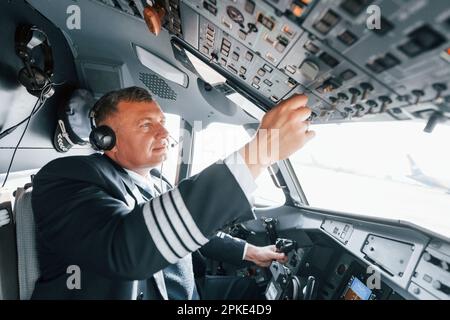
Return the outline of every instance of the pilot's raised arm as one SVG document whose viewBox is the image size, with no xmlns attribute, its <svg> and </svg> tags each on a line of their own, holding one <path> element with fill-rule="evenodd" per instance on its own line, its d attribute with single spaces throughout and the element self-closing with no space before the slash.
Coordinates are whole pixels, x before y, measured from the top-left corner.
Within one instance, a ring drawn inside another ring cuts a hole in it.
<svg viewBox="0 0 450 320">
<path fill-rule="evenodd" d="M 305 107 L 307 100 L 304 96 L 296 96 L 281 103 L 266 114 L 262 120 L 260 129 L 250 142 L 220 163 L 213 164 L 198 174 L 181 182 L 178 186 L 158 196 L 144 184 L 150 169 L 166 159 L 168 133 L 165 128 L 164 115 L 158 105 L 144 89 L 133 87 L 108 93 L 97 102 L 93 109 L 94 126 L 91 141 L 94 147 L 104 151 L 104 155 L 78 156 L 57 159 L 44 166 L 35 177 L 33 184 L 32 203 L 37 226 L 37 239 L 41 276 L 36 286 L 34 297 L 49 297 L 53 296 L 84 298 L 133 298 L 135 290 L 133 280 L 145 280 L 168 265 L 173 264 L 205 244 L 218 229 L 231 221 L 252 219 L 251 193 L 255 190 L 254 179 L 268 166 L 276 161 L 287 157 L 306 143 L 313 135 L 306 121 L 311 111 Z M 75 264 L 81 271 L 81 289 L 67 291 L 67 267 Z M 129 172 L 142 178 L 134 179 Z M 268 148 L 260 148 L 261 144 L 267 144 Z M 273 146 L 278 148 L 275 153 Z"/>
</svg>

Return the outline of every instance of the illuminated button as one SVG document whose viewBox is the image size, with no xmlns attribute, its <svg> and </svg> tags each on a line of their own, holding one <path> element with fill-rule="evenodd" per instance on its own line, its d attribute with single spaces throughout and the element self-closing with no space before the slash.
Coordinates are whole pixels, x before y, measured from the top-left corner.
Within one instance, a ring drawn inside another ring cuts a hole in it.
<svg viewBox="0 0 450 320">
<path fill-rule="evenodd" d="M 222 24 L 229 29 L 232 29 L 232 27 L 231 23 L 224 18 L 222 20 Z"/>
<path fill-rule="evenodd" d="M 231 45 L 231 42 L 224 38 L 223 40 L 222 38 L 222 46 L 228 47 L 228 49 Z"/>
<path fill-rule="evenodd" d="M 262 77 L 263 76 L 264 76 L 266 72 L 263 68 L 259 68 L 261 69 L 258 69 L 257 74 Z"/>
<path fill-rule="evenodd" d="M 258 84 L 260 83 L 260 78 L 256 76 L 253 78 L 253 83 Z"/>
<path fill-rule="evenodd" d="M 250 0 L 247 0 L 245 4 L 245 11 L 252 15 L 253 14 L 255 9 L 255 5 L 254 1 Z"/>
<path fill-rule="evenodd" d="M 269 18 L 264 15 L 265 14 L 260 13 L 258 16 L 257 21 L 259 22 L 270 31 L 273 30 L 274 26 L 275 26 L 275 22 Z"/>
<path fill-rule="evenodd" d="M 295 80 L 291 78 L 288 78 L 288 80 L 286 82 L 287 85 L 291 88 L 295 87 L 297 84 Z"/>
<path fill-rule="evenodd" d="M 442 52 L 441 55 L 441 56 L 445 61 L 450 63 L 450 48 L 448 48 Z"/>
<path fill-rule="evenodd" d="M 217 13 L 217 8 L 213 5 L 212 4 L 207 2 L 208 1 L 203 1 L 203 5 L 204 9 L 208 10 L 209 12 L 215 16 Z"/>
<path fill-rule="evenodd" d="M 296 70 L 295 69 L 293 66 L 289 65 L 288 64 L 285 68 L 287 72 L 292 73 L 290 74 L 294 74 Z"/>
<path fill-rule="evenodd" d="M 264 38 L 267 43 L 272 46 L 275 44 L 275 40 L 272 39 L 269 35 L 270 34 L 266 34 Z"/>
<path fill-rule="evenodd" d="M 278 102 L 279 98 L 277 96 L 273 95 L 269 98 L 274 102 Z"/>
<path fill-rule="evenodd" d="M 229 53 L 229 51 L 228 51 L 224 48 L 223 47 L 221 51 L 222 55 L 223 55 L 227 57 L 228 57 Z"/>
<path fill-rule="evenodd" d="M 277 62 L 276 61 L 276 60 L 270 52 L 269 51 L 266 55 L 266 58 L 273 63 Z"/>
<path fill-rule="evenodd" d="M 258 84 L 254 83 L 252 83 L 252 86 L 257 89 L 261 88 L 260 87 Z"/>
<path fill-rule="evenodd" d="M 209 35 L 208 33 L 206 36 L 207 41 L 213 42 L 214 41 L 214 37 Z"/>
<path fill-rule="evenodd" d="M 433 282 L 432 281 L 432 277 L 426 274 L 423 276 L 423 280 L 429 283 Z"/>
<path fill-rule="evenodd" d="M 203 46 L 201 50 L 202 52 L 203 53 L 207 55 L 209 54 L 209 48 L 205 46 Z"/>
<path fill-rule="evenodd" d="M 239 71 L 240 71 L 241 74 L 245 74 L 247 70 L 246 69 L 246 68 L 241 66 Z"/>
<path fill-rule="evenodd" d="M 299 17 L 301 16 L 303 12 L 303 8 L 296 4 L 292 4 L 291 7 L 291 11 L 295 17 Z"/>
<path fill-rule="evenodd" d="M 250 61 L 251 62 L 253 58 L 253 54 L 251 52 L 247 51 L 245 56 L 246 60 Z"/>
<path fill-rule="evenodd" d="M 244 30 L 240 29 L 238 35 L 241 40 L 245 40 L 247 35 L 247 34 Z"/>
<path fill-rule="evenodd" d="M 282 29 L 282 30 L 287 36 L 291 38 L 294 37 L 295 33 L 288 25 L 284 25 Z"/>
<path fill-rule="evenodd" d="M 275 49 L 280 52 L 283 52 L 288 45 L 289 44 L 289 40 L 285 37 L 281 35 L 280 34 L 277 38 L 277 42 L 275 46 Z"/>
<path fill-rule="evenodd" d="M 277 42 L 275 46 L 275 48 L 278 52 L 282 53 L 285 49 L 286 47 L 283 43 L 279 42 Z"/>
<path fill-rule="evenodd" d="M 237 74 L 237 71 L 233 66 L 229 65 L 228 67 L 233 73 Z"/>
<path fill-rule="evenodd" d="M 298 70 L 300 71 L 302 75 L 311 80 L 315 80 L 317 76 L 319 73 L 319 66 L 315 63 L 311 61 L 305 60 L 300 66 Z"/>
<path fill-rule="evenodd" d="M 269 65 L 265 64 L 264 65 L 263 67 L 264 69 L 265 70 L 270 73 L 271 73 L 273 69 Z"/>
<path fill-rule="evenodd" d="M 207 32 L 207 36 L 212 37 L 210 38 L 214 38 L 214 30 L 208 29 Z"/>
<path fill-rule="evenodd" d="M 304 46 L 305 49 L 309 52 L 313 54 L 314 54 L 318 53 L 320 49 L 311 41 L 307 41 Z"/>
</svg>

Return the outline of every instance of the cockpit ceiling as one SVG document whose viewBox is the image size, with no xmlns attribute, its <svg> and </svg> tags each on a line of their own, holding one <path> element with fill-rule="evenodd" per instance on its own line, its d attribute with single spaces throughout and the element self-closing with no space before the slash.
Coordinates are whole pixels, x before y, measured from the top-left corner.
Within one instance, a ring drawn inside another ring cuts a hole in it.
<svg viewBox="0 0 450 320">
<path fill-rule="evenodd" d="M 309 95 L 309 106 L 313 108 L 312 121 L 316 123 L 355 121 L 373 121 L 422 119 L 428 122 L 425 130 L 431 131 L 436 124 L 450 120 L 450 4 L 446 1 L 423 0 L 406 2 L 383 0 L 325 0 L 321 1 L 305 0 L 222 0 L 159 0 L 152 1 L 166 9 L 162 25 L 170 34 L 173 55 L 168 59 L 185 66 L 189 75 L 196 74 L 195 69 L 186 54 L 188 52 L 204 62 L 227 79 L 229 86 L 262 108 L 267 110 L 281 100 L 297 93 L 303 93 Z M 119 11 L 131 20 L 144 22 L 144 10 L 147 0 L 85 0 L 100 6 L 102 10 Z M 139 26 L 148 31 L 143 23 Z M 83 7 L 83 0 L 78 4 Z"/>
</svg>

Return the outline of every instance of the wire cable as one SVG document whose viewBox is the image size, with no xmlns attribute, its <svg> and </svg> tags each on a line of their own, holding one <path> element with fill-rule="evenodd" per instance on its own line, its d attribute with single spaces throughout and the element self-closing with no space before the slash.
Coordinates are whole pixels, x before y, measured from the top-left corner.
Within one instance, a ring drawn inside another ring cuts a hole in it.
<svg viewBox="0 0 450 320">
<path fill-rule="evenodd" d="M 44 104 L 42 103 L 36 110 L 32 111 L 31 115 L 25 118 L 16 124 L 0 132 L 0 140 L 6 136 L 11 133 L 30 118 L 40 111 L 40 110 Z M 58 86 L 63 84 L 67 81 L 62 81 L 64 82 L 56 83 L 50 83 L 48 84 L 44 87 L 38 100 L 42 100 L 43 96 L 44 93 L 48 90 L 50 86 Z"/>
<path fill-rule="evenodd" d="M 19 140 L 15 148 L 8 167 L 5 178 L 2 184 L 2 188 L 4 187 L 7 181 L 16 153 L 25 134 L 32 117 L 35 113 L 35 111 L 40 109 L 45 104 L 46 100 L 47 99 L 43 97 L 43 93 L 45 92 L 45 87 L 44 90 L 43 89 L 39 98 L 36 102 L 30 114 L 25 120 L 27 121 L 25 127 Z M 52 85 L 53 84 L 49 84 L 48 86 Z"/>
</svg>

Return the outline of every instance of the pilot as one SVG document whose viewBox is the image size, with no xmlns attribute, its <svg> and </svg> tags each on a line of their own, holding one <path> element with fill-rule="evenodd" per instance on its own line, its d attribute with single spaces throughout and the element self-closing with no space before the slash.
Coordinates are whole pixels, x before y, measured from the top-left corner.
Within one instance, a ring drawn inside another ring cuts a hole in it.
<svg viewBox="0 0 450 320">
<path fill-rule="evenodd" d="M 191 253 L 199 249 L 215 252 L 220 259 L 232 262 L 243 258 L 265 267 L 273 260 L 284 261 L 285 255 L 275 252 L 274 247 L 257 247 L 228 236 L 217 235 L 217 231 L 228 223 L 253 219 L 251 196 L 256 187 L 254 180 L 271 164 L 287 157 L 299 149 L 314 136 L 314 131 L 308 131 L 307 119 L 312 111 L 306 107 L 307 97 L 298 95 L 284 101 L 266 113 L 256 134 L 251 141 L 219 163 L 213 164 L 198 174 L 179 183 L 177 187 L 166 190 L 157 190 L 149 171 L 165 161 L 168 144 L 164 113 L 148 92 L 142 88 L 132 87 L 107 93 L 93 107 L 96 129 L 109 139 L 96 142 L 105 152 L 86 156 L 71 156 L 53 160 L 41 169 L 33 180 L 32 204 L 37 228 L 37 248 L 41 274 L 35 286 L 32 299 L 195 299 L 198 295 L 193 278 Z M 267 152 L 272 146 L 278 146 L 277 152 Z"/>
</svg>

